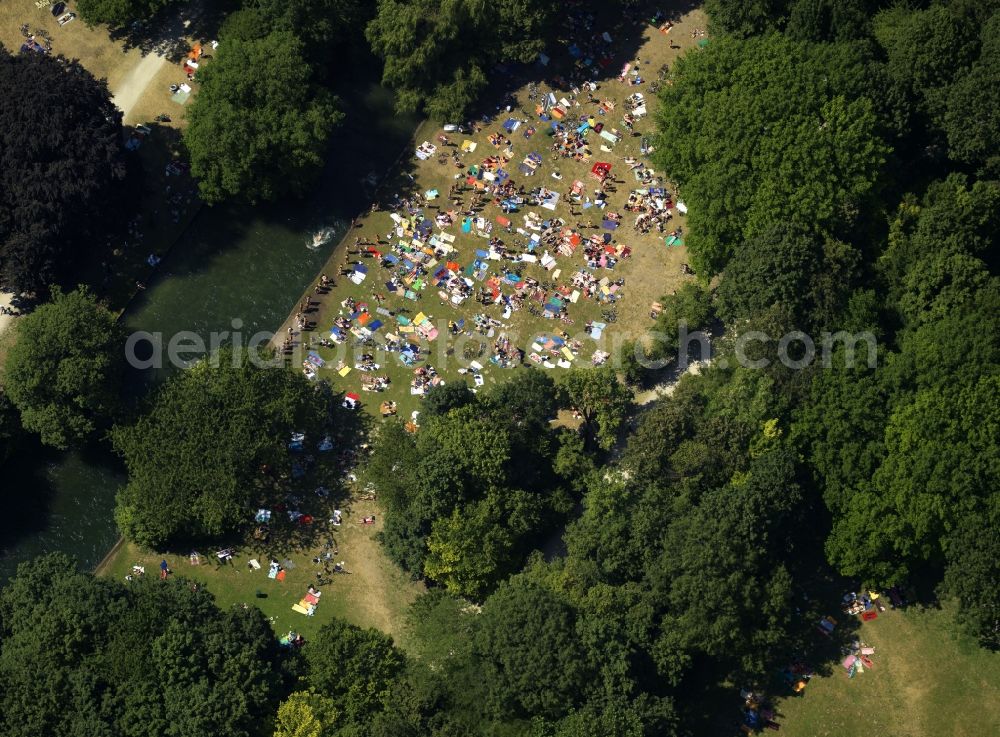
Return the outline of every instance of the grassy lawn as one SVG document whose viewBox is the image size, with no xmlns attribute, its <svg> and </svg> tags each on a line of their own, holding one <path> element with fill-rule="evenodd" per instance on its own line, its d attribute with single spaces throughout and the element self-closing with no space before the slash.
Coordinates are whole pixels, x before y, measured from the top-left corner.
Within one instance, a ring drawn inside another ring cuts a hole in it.
<svg viewBox="0 0 1000 737">
<path fill-rule="evenodd" d="M 532 316 L 525 308 L 504 319 L 500 305 L 482 306 L 472 296 L 458 307 L 442 300 L 433 284 L 426 283 L 415 301 L 386 292 L 385 284 L 396 270 L 380 266 L 376 259 L 365 259 L 369 277 L 359 286 L 338 274 L 345 262 L 360 257 L 348 254 L 356 239 L 382 242 L 395 226 L 390 216 L 393 195 L 438 190 L 441 196 L 425 205 L 424 216 L 432 220 L 440 211 L 469 209 L 471 192 L 464 193 L 463 208 L 451 205 L 447 195 L 456 175 L 502 151 L 489 143 L 488 136 L 500 129 L 508 114 L 501 111 L 478 134 L 449 134 L 453 145 L 469 139 L 477 145 L 473 153 L 437 144 L 442 127 L 428 122 L 419 127 L 397 173 L 382 187 L 378 209 L 361 217 L 322 270 L 337 284 L 328 294 L 316 297 L 311 284 L 305 293 L 321 302 L 307 317 L 316 324 L 315 332 L 295 337 L 307 341 L 327 336 L 336 316 L 347 313 L 340 304 L 349 296 L 376 311 L 375 293 L 388 297 L 381 307 L 413 318 L 422 311 L 439 328 L 439 338 L 423 345 L 431 351 L 416 365 L 431 364 L 445 380 L 469 380 L 458 372 L 473 359 L 479 361 L 486 386 L 506 379 L 511 372 L 489 363 L 494 341 L 503 333 L 529 354 L 535 336 L 564 331 L 581 344 L 573 366 L 589 365 L 595 349 L 612 353 L 623 340 L 638 336 L 650 326 L 650 304 L 676 289 L 683 279 L 680 266 L 686 259 L 685 247 L 665 248 L 663 236 L 654 231 L 643 236 L 633 229 L 634 215 L 623 209 L 629 191 L 642 187 L 624 162 L 629 156 L 650 163 L 640 152 L 641 136 L 629 136 L 622 123 L 626 97 L 637 91 L 645 94 L 650 114 L 636 123 L 637 133 L 652 134 L 657 101 L 648 88 L 661 65 L 671 63 L 695 42 L 689 31 L 704 27 L 704 17 L 698 10 L 684 16 L 668 36 L 649 26 L 617 31 L 623 36 L 634 33 L 602 74 L 595 98 L 614 102 L 614 111 L 600 117 L 582 94 L 579 107 L 572 107 L 564 121 L 568 127 L 582 116 L 592 114 L 608 128 L 619 128 L 626 136 L 613 146 L 592 131 L 588 137 L 591 155 L 586 162 L 560 158 L 549 149 L 553 140 L 544 134 L 548 124 L 539 120 L 525 88 L 517 91 L 518 103 L 509 116 L 528 121 L 508 136 L 514 153 L 505 169 L 528 190 L 542 185 L 563 195 L 554 211 L 528 206 L 509 216 L 515 227 L 523 227 L 527 212 L 563 218 L 570 227 L 591 222 L 597 227 L 582 230 L 583 237 L 609 231 L 601 229 L 602 212 L 594 208 L 571 213 L 566 193 L 576 179 L 584 183 L 584 195 L 591 196 L 599 184 L 589 176 L 592 165 L 599 161 L 612 163 L 617 190 L 610 192 L 605 212 L 620 212 L 623 222 L 613 234 L 615 244 L 630 246 L 633 256 L 619 261 L 614 270 L 594 269 L 596 278 L 625 279 L 624 297 L 611 306 L 582 297 L 567 308 L 573 324 Z M 386 392 L 361 394 L 369 411 L 386 399 L 396 400 L 401 416 L 419 408 L 421 399 L 409 393 L 414 367 L 404 366 L 396 353 L 377 355 L 380 368 L 373 374 L 388 376 L 393 383 Z M 343 343 L 335 349 L 317 348 L 327 367 L 319 373 L 345 392 L 360 392 L 362 373 L 354 369 L 344 378 L 332 370 L 341 363 L 354 367 L 355 348 Z M 552 284 L 546 295 L 553 296 L 555 287 L 569 285 L 571 277 L 586 264 L 581 248 L 572 257 L 558 256 L 555 271 L 546 271 L 538 264 L 525 263 L 522 275 Z M 487 238 L 461 232 L 458 222 L 445 230 L 456 237 L 450 257 L 464 268 L 474 263 L 476 249 L 487 249 Z M 645 85 L 632 87 L 615 77 L 622 64 L 641 58 Z M 588 320 L 607 322 L 601 314 L 613 307 L 618 316 L 597 342 L 584 333 Z M 495 224 L 501 209 L 488 201 L 480 215 L 495 225 L 494 233 L 509 242 L 526 238 L 505 233 Z M 516 167 L 532 151 L 543 155 L 543 164 L 533 176 L 522 175 Z M 473 319 L 480 314 L 503 322 L 492 336 L 474 331 Z M 426 140 L 439 146 L 438 154 L 420 162 L 411 149 Z M 491 277 L 504 277 L 505 262 L 490 261 L 488 275 L 474 285 L 477 290 Z M 448 340 L 447 322 L 465 320 L 464 331 Z M 396 330 L 395 318 L 375 315 L 385 323 L 378 335 Z M 463 169 L 437 155 L 460 151 Z M 568 95 L 570 90 L 541 84 L 540 89 L 554 91 L 558 99 Z M 667 230 L 686 224 L 684 216 L 676 212 Z M 279 331 L 278 343 L 293 323 L 291 316 Z M 666 187 L 671 188 L 669 172 L 657 172 Z M 529 139 L 522 135 L 529 125 L 538 131 Z M 391 253 L 390 246 L 380 245 L 381 253 Z M 430 275 L 439 267 L 431 264 Z"/>
<path fill-rule="evenodd" d="M 1000 654 L 987 652 L 972 641 L 957 634 L 951 608 L 940 610 L 911 608 L 905 611 L 888 611 L 861 625 L 858 636 L 875 649 L 874 668 L 849 679 L 837 664 L 829 677 L 813 677 L 802 697 L 789 698 L 779 704 L 781 733 L 789 737 L 852 737 L 868 734 L 891 735 L 895 737 L 994 737 L 1000 734 Z"/>
<path fill-rule="evenodd" d="M 290 609 L 316 580 L 317 565 L 311 561 L 321 550 L 325 532 L 287 550 L 271 551 L 249 543 L 239 550 L 232 566 L 216 566 L 213 550 L 202 550 L 202 565 L 192 566 L 185 555 L 166 555 L 173 573 L 207 585 L 221 606 L 245 604 L 259 606 L 271 619 L 277 633 L 295 629 L 308 637 L 333 616 L 391 633 L 406 645 L 403 617 L 407 606 L 422 590 L 386 558 L 374 537 L 380 525 L 363 526 L 357 521 L 371 513 L 381 516 L 372 502 L 355 502 L 345 509 L 344 526 L 331 530 L 348 574 L 334 574 L 314 617 L 300 615 Z M 623 212 L 624 222 L 616 240 L 632 247 L 634 255 L 603 275 L 626 278 L 626 299 L 617 303 L 618 320 L 606 334 L 606 345 L 613 343 L 609 332 L 621 337 L 638 334 L 649 325 L 649 304 L 680 284 L 680 264 L 684 259 L 684 248 L 667 249 L 656 232 L 641 237 L 633 232 L 628 214 Z M 597 184 L 587 176 L 594 161 L 611 161 L 615 178 L 626 180 L 611 197 L 609 210 L 618 210 L 631 189 L 638 186 L 622 162 L 626 156 L 639 157 L 640 138 L 625 138 L 610 152 L 602 152 L 596 135 L 591 135 L 593 155 L 588 162 L 554 161 L 548 150 L 551 141 L 532 114 L 538 132 L 529 141 L 522 137 L 523 126 L 511 136 L 514 148 L 513 171 L 528 152 L 539 151 L 546 159 L 536 176 L 523 179 L 526 188 L 543 185 L 562 192 L 578 178 L 592 191 Z M 450 162 L 442 165 L 435 159 L 416 163 L 410 146 L 396 180 L 382 192 L 439 189 L 444 203 L 456 169 Z M 525 310 L 515 313 L 507 332 L 521 345 L 528 345 L 535 334 L 565 330 L 579 333 L 587 319 L 600 319 L 604 306 L 582 300 L 571 308 L 572 326 L 531 316 Z M 348 295 L 370 303 L 373 288 L 382 291 L 379 269 L 372 263 L 371 276 L 361 287 L 337 277 L 337 287 L 309 317 L 327 329 Z M 148 575 L 159 575 L 160 554 L 125 543 L 100 566 L 99 573 L 122 580 L 136 564 L 145 566 Z M 673 60 L 680 51 L 670 48 L 667 36 L 646 27 L 639 51 L 616 61 L 612 68 L 641 55 L 648 79 L 660 65 Z M 392 222 L 387 211 L 379 210 L 360 219 L 360 227 L 348 234 L 324 271 L 334 277 L 355 236 L 374 239 L 388 230 Z M 388 397 L 398 400 L 402 412 L 417 407 L 419 398 L 408 395 L 411 370 L 392 357 L 382 372 L 391 375 L 394 385 L 387 394 L 364 394 L 370 405 Z M 651 131 L 654 102 L 647 86 L 632 88 L 614 79 L 602 82 L 597 97 L 616 101 L 616 112 L 605 119 L 606 125 L 621 128 L 622 101 L 633 91 L 643 91 L 651 104 L 650 116 L 639 122 L 637 130 Z M 482 309 L 473 299 L 456 309 L 440 304 L 433 288 L 426 289 L 418 301 L 387 306 L 409 307 L 412 314 L 422 309 L 440 320 L 470 318 Z M 499 123 L 469 137 L 478 144 L 476 153 L 463 156 L 469 166 L 496 152 L 486 139 Z M 685 48 L 693 42 L 686 28 L 704 26 L 703 16 L 695 12 L 675 28 L 670 38 Z M 461 234 L 455 243 L 459 259 L 466 265 L 476 249 L 486 246 L 485 239 Z M 292 562 L 282 583 L 266 577 L 270 556 Z M 584 263 L 581 256 L 559 259 L 563 283 Z M 328 371 L 344 391 L 360 390 L 360 373 L 354 371 L 345 380 Z M 440 128 L 426 123 L 414 135 L 414 145 L 426 139 L 435 141 Z M 459 378 L 457 361 L 439 361 L 432 355 L 430 362 L 442 368 L 449 379 Z M 487 384 L 504 379 L 507 372 L 485 370 Z M 552 275 L 530 265 L 525 273 L 544 280 Z M 562 201 L 555 214 L 577 224 Z M 409 170 L 416 182 L 405 189 L 390 188 L 410 183 L 403 172 Z M 484 215 L 492 220 L 501 212 L 489 204 Z M 493 342 L 484 336 L 464 336 L 468 342 Z M 588 363 L 594 345 L 581 352 L 581 363 Z M 260 561 L 262 570 L 252 570 L 247 564 L 252 557 Z M 591 209 L 580 220 L 601 220 Z M 518 91 L 523 108 L 526 104 L 526 90 Z M 499 318 L 499 307 L 488 308 L 491 316 Z M 559 182 L 550 176 L 556 169 L 563 174 Z M 523 211 L 511 217 L 520 226 Z M 571 114 L 577 117 L 586 108 L 579 108 Z M 331 351 L 321 349 L 325 356 L 332 359 Z"/>
<path fill-rule="evenodd" d="M 276 633 L 284 634 L 291 628 L 308 638 L 333 617 L 339 617 L 362 626 L 375 627 L 396 637 L 405 646 L 404 616 L 407 608 L 423 589 L 422 585 L 412 581 L 387 559 L 374 537 L 381 525 L 380 514 L 371 502 L 360 501 L 344 507 L 343 524 L 338 528 L 329 525 L 329 532 L 317 532 L 314 538 L 318 545 L 268 551 L 265 546 L 239 548 L 231 565 L 217 565 L 213 550 L 201 550 L 201 565 L 192 566 L 188 557 L 141 550 L 133 544 L 124 544 L 98 569 L 99 573 L 122 581 L 134 565 L 146 566 L 146 576 L 159 576 L 159 562 L 165 558 L 174 574 L 206 585 L 222 608 L 240 604 L 256 605 L 270 618 Z M 331 582 L 317 586 L 324 594 L 314 616 L 307 617 L 290 609 L 302 598 L 310 584 L 317 585 L 316 573 L 322 568 L 312 562 L 327 535 L 332 535 L 339 551 L 334 560 L 345 562 L 345 574 L 331 574 Z M 281 582 L 268 578 L 269 553 L 281 562 L 291 560 L 295 568 L 287 568 L 285 579 Z M 376 525 L 362 525 L 359 520 L 371 514 L 376 514 Z M 250 569 L 248 561 L 255 557 L 261 564 L 261 570 Z M 266 598 L 257 598 L 256 591 L 266 594 Z"/>
<path fill-rule="evenodd" d="M 141 53 L 137 48 L 124 53 L 120 45 L 110 40 L 106 29 L 100 25 L 90 28 L 78 17 L 64 26 L 60 26 L 51 14 L 49 3 L 37 9 L 34 0 L 4 0 L 0 5 L 0 42 L 13 53 L 17 52 L 24 40 L 20 30 L 21 25 L 27 23 L 32 33 L 43 31 L 52 39 L 52 53 L 80 60 L 97 79 L 106 79 L 113 91 L 116 84 L 124 78 L 141 57 Z"/>
</svg>

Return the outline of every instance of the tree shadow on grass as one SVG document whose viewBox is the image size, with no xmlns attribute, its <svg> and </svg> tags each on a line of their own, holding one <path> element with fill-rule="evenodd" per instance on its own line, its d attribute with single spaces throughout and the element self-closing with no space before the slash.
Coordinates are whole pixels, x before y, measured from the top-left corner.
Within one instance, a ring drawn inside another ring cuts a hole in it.
<svg viewBox="0 0 1000 737">
<path fill-rule="evenodd" d="M 742 690 L 752 692 L 760 706 L 759 712 L 773 712 L 773 720 L 780 727 L 782 719 L 782 704 L 785 699 L 810 698 L 809 680 L 814 677 L 848 677 L 841 661 L 863 640 L 860 617 L 842 611 L 842 596 L 847 591 L 862 592 L 857 582 L 831 575 L 818 557 L 815 566 L 807 564 L 799 572 L 799 580 L 808 580 L 808 586 L 798 588 L 792 627 L 785 642 L 772 648 L 767 654 L 762 676 L 730 680 L 713 671 L 718 666 L 708 663 L 700 670 L 697 663 L 691 675 L 697 685 L 688 689 L 699 696 L 683 706 L 689 728 L 694 737 L 715 737 L 719 735 L 740 735 L 747 706 Z M 819 624 L 826 617 L 832 617 L 837 623 L 830 632 Z"/>
<path fill-rule="evenodd" d="M 373 420 L 363 412 L 345 409 L 340 404 L 342 396 L 324 384 L 327 399 L 331 407 L 327 437 L 334 446 L 327 452 L 314 452 L 311 442 L 296 461 L 313 458 L 310 469 L 301 478 L 279 479 L 273 486 L 267 483 L 257 503 L 259 508 L 271 510 L 270 519 L 265 523 L 248 523 L 238 536 L 229 536 L 228 543 L 216 538 L 188 541 L 171 546 L 173 550 L 184 551 L 195 549 L 212 551 L 212 557 L 217 568 L 224 564 L 214 557 L 215 551 L 229 547 L 256 558 L 264 565 L 276 560 L 280 567 L 290 567 L 289 561 L 307 552 L 321 559 L 313 562 L 332 575 L 337 544 L 337 528 L 332 521 L 334 509 L 348 509 L 349 491 L 346 484 L 346 475 L 357 461 L 356 446 L 367 437 Z M 254 510 L 247 509 L 248 519 L 252 518 Z"/>
<path fill-rule="evenodd" d="M 122 45 L 124 51 L 138 49 L 143 55 L 158 54 L 175 63 L 183 59 L 191 47 L 188 39 L 214 39 L 229 9 L 225 8 L 225 3 L 196 1 L 180 5 L 168 5 L 153 17 L 145 21 L 137 21 L 127 26 L 109 28 L 108 33 L 110 39 Z"/>
<path fill-rule="evenodd" d="M 518 107 L 518 100 L 512 96 L 520 88 L 533 82 L 564 91 L 588 81 L 600 84 L 618 78 L 624 64 L 634 60 L 644 42 L 643 33 L 655 16 L 660 22 L 675 21 L 701 5 L 693 0 L 676 0 L 665 5 L 657 2 L 644 2 L 635 7 L 622 8 L 613 3 L 604 3 L 595 7 L 584 3 L 568 3 L 566 9 L 560 13 L 559 30 L 543 52 L 549 59 L 548 63 L 498 64 L 491 70 L 491 86 L 473 109 L 472 119 L 485 122 L 502 113 L 509 104 L 511 115 L 524 114 L 533 121 L 538 119 L 532 108 L 535 100 L 528 101 L 528 108 Z M 644 80 L 649 83 L 655 71 L 647 67 L 643 73 Z M 636 91 L 649 94 L 648 84 L 636 87 Z M 604 32 L 611 37 L 610 43 L 603 37 Z"/>
</svg>

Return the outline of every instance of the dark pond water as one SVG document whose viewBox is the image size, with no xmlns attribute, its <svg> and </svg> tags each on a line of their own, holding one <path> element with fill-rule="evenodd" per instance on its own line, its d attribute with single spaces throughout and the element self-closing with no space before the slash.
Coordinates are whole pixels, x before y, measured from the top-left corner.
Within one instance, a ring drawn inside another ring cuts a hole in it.
<svg viewBox="0 0 1000 737">
<path fill-rule="evenodd" d="M 177 331 L 195 331 L 207 341 L 210 332 L 232 330 L 233 319 L 241 320 L 243 335 L 278 328 L 345 232 L 351 218 L 370 202 L 374 193 L 374 179 L 382 175 L 406 145 L 418 121 L 416 117 L 394 114 L 390 92 L 370 83 L 344 98 L 350 122 L 335 135 L 326 173 L 314 193 L 303 202 L 277 207 L 222 206 L 203 209 L 161 267 L 160 275 L 129 307 L 124 318 L 128 329 L 163 333 L 165 343 Z M 76 557 L 85 568 L 97 565 L 119 536 L 113 520 L 114 496 L 125 480 L 124 471 L 107 449 L 58 454 L 36 448 L 11 461 L 2 482 L 14 484 L 16 505 L 4 511 L 0 527 L 0 582 L 11 576 L 20 562 L 47 551 L 62 551 Z M 169 367 L 131 378 L 131 391 L 139 392 L 169 373 Z M 324 228 L 331 229 L 329 241 L 317 249 L 306 248 L 315 233 Z"/>
</svg>

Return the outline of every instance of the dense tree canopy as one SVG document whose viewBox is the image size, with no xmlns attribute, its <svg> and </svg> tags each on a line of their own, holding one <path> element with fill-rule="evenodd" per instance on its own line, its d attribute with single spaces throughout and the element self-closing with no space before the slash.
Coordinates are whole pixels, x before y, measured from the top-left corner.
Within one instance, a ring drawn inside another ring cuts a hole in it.
<svg viewBox="0 0 1000 737">
<path fill-rule="evenodd" d="M 519 567 L 545 530 L 573 504 L 563 485 L 575 469 L 557 466 L 558 439 L 548 423 L 556 408 L 556 389 L 551 379 L 536 371 L 526 371 L 524 376 L 475 396 L 461 385 L 437 388 L 428 395 L 429 405 L 421 415 L 421 427 L 414 436 L 397 423 L 387 423 L 380 429 L 363 475 L 377 490 L 387 512 L 381 538 L 388 554 L 413 575 L 423 575 L 445 585 L 452 592 L 480 600 Z"/>
<path fill-rule="evenodd" d="M 4 370 L 4 383 L 8 394 L 21 413 L 21 421 L 25 428 L 39 434 L 43 443 L 59 448 L 78 446 L 94 436 L 97 430 L 109 427 L 121 408 L 120 394 L 125 363 L 124 336 L 115 316 L 84 288 L 65 294 L 55 290 L 52 302 L 43 305 L 17 322 L 17 340 L 9 351 Z"/>
<path fill-rule="evenodd" d="M 450 592 L 479 600 L 493 587 L 498 579 L 514 573 L 523 561 L 526 543 L 540 526 L 546 506 L 538 496 L 519 490 L 490 490 L 485 498 L 456 508 L 451 515 L 434 521 L 427 543 L 428 550 L 423 572 L 430 578 L 443 584 Z"/>
<path fill-rule="evenodd" d="M 516 579 L 502 585 L 483 609 L 477 633 L 477 648 L 491 688 L 490 696 L 493 708 L 499 712 L 519 712 L 524 716 L 563 716 L 582 695 L 590 669 L 574 633 L 574 614 L 571 608 L 551 592 L 522 579 Z"/>
<path fill-rule="evenodd" d="M 662 553 L 649 572 L 657 599 L 667 602 L 661 647 L 705 653 L 721 660 L 735 659 L 735 670 L 747 674 L 762 673 L 768 664 L 761 654 L 788 641 L 792 606 L 792 577 L 782 560 L 790 551 L 789 531 L 794 529 L 793 517 L 802 497 L 794 479 L 794 464 L 786 454 L 771 451 L 754 461 L 744 481 L 711 491 L 703 497 L 696 508 L 678 516 L 668 529 Z M 706 615 L 713 622 L 711 627 L 703 626 Z M 687 605 L 696 599 L 701 604 L 695 608 Z"/>
<path fill-rule="evenodd" d="M 860 254 L 851 246 L 821 235 L 805 232 L 782 224 L 767 227 L 754 242 L 736 251 L 726 266 L 725 277 L 718 290 L 720 316 L 727 321 L 734 321 L 762 313 L 778 303 L 787 309 L 795 322 L 802 327 L 825 324 L 845 306 L 852 280 L 856 275 Z"/>
<path fill-rule="evenodd" d="M 885 52 L 887 59 L 886 69 L 893 84 L 898 86 L 903 95 L 916 103 L 916 112 L 933 120 L 940 120 L 945 108 L 949 85 L 970 66 L 978 51 L 979 37 L 976 19 L 972 15 L 958 10 L 959 2 L 951 5 L 933 4 L 924 9 L 909 8 L 903 5 L 896 5 L 878 14 L 874 19 L 874 34 Z"/>
<path fill-rule="evenodd" d="M 943 127 L 947 137 L 950 156 L 955 160 L 969 165 L 982 165 L 984 173 L 992 177 L 1000 176 L 1000 14 L 994 14 L 980 30 L 982 42 L 980 55 L 964 75 L 960 76 L 948 90 L 945 105 Z"/>
<path fill-rule="evenodd" d="M 260 38 L 224 38 L 213 63 L 198 71 L 201 89 L 188 114 L 184 138 L 203 199 L 215 203 L 227 197 L 240 197 L 252 202 L 276 199 L 286 194 L 304 194 L 321 170 L 327 139 L 341 118 L 331 93 L 313 84 L 313 71 L 306 60 L 303 41 L 290 31 L 274 31 Z"/>
<path fill-rule="evenodd" d="M 323 627 L 306 650 L 307 661 L 309 665 L 309 682 L 317 692 L 333 699 L 346 722 L 361 722 L 383 708 L 392 680 L 401 673 L 405 658 L 394 646 L 392 638 L 374 629 L 363 629 L 339 620 L 335 620 Z"/>
<path fill-rule="evenodd" d="M 71 275 L 92 251 L 128 219 L 121 200 L 126 168 L 122 139 L 121 114 L 113 105 L 105 82 L 96 79 L 76 61 L 34 53 L 13 56 L 0 46 L 0 281 L 5 287 L 25 291 L 41 291 Z"/>
<path fill-rule="evenodd" d="M 683 56 L 672 70 L 673 84 L 664 88 L 659 124 L 662 141 L 656 152 L 660 167 L 680 183 L 690 208 L 690 250 L 697 271 L 719 272 L 738 249 L 753 249 L 775 224 L 783 223 L 810 234 L 848 232 L 874 192 L 888 149 L 879 134 L 880 124 L 870 97 L 874 95 L 860 55 L 847 46 L 821 46 L 792 41 L 776 34 L 740 42 L 721 38 L 703 50 Z"/>
<path fill-rule="evenodd" d="M 680 478 L 684 485 L 727 482 L 718 465 L 737 471 L 734 486 L 751 468 L 740 456 L 783 444 L 782 422 L 789 421 L 787 439 L 800 455 L 802 468 L 794 476 L 822 499 L 832 518 L 815 518 L 827 532 L 826 555 L 838 571 L 875 586 L 921 580 L 958 599 L 964 624 L 985 643 L 995 643 L 998 629 L 996 587 L 984 583 L 996 570 L 970 542 L 996 519 L 997 418 L 994 405 L 1000 289 L 995 275 L 998 199 L 993 78 L 998 74 L 997 4 L 957 1 L 912 5 L 804 0 L 747 3 L 714 0 L 706 6 L 713 30 L 727 34 L 678 62 L 663 96 L 661 166 L 679 181 L 692 211 L 690 245 L 696 265 L 723 274 L 716 293 L 718 313 L 733 333 L 765 325 L 780 334 L 792 327 L 879 339 L 878 349 L 850 340 L 823 357 L 825 370 L 790 373 L 771 367 L 762 382 L 739 370 L 728 381 L 783 388 L 781 401 L 758 395 L 755 421 L 771 429 L 761 435 L 726 404 L 731 390 L 711 371 L 702 398 L 707 425 L 658 409 L 649 433 L 641 424 L 623 460 L 641 479 Z M 903 167 L 884 167 L 893 147 Z"/>
<path fill-rule="evenodd" d="M 706 0 L 705 10 L 710 20 L 710 27 L 713 32 L 729 34 L 742 38 L 762 33 L 774 25 L 775 18 L 783 4 L 780 0 Z"/>
<path fill-rule="evenodd" d="M 344 72 L 345 53 L 353 42 L 363 39 L 363 25 L 374 13 L 374 6 L 359 0 L 244 0 L 240 9 L 228 15 L 219 34 L 225 41 L 244 41 L 261 39 L 276 31 L 291 32 L 304 42 L 304 55 L 316 69 Z"/>
<path fill-rule="evenodd" d="M 88 25 L 99 24 L 105 24 L 115 27 L 125 27 L 137 22 L 142 22 L 150 19 L 163 9 L 178 2 L 178 0 L 79 0 L 77 6 L 82 17 Z"/>
<path fill-rule="evenodd" d="M 477 0 L 379 0 L 377 14 L 367 28 L 367 37 L 374 52 L 384 60 L 383 82 L 396 91 L 397 106 L 402 110 L 423 110 L 434 119 L 441 121 L 459 118 L 467 111 L 486 87 L 492 67 L 497 63 L 532 61 L 544 49 L 558 7 L 543 0 L 500 0 L 486 4 Z"/>
<path fill-rule="evenodd" d="M 332 737 L 339 714 L 333 699 L 313 691 L 295 691 L 278 708 L 273 737 Z"/>
<path fill-rule="evenodd" d="M 1000 424 L 996 418 L 995 398 L 1000 387 L 995 376 L 964 386 L 937 387 L 919 392 L 892 414 L 885 429 L 885 458 L 872 479 L 861 482 L 834 527 L 828 547 L 832 559 L 845 573 L 864 576 L 880 584 L 903 582 L 919 562 L 940 560 L 946 532 L 954 528 L 965 513 L 982 514 L 982 506 L 996 491 L 1000 482 Z"/>
<path fill-rule="evenodd" d="M 616 439 L 632 403 L 631 392 L 619 382 L 610 366 L 592 369 L 573 369 L 562 376 L 558 388 L 561 406 L 574 410 L 581 416 L 585 438 L 605 450 L 611 449 Z"/>
<path fill-rule="evenodd" d="M 962 604 L 957 617 L 968 631 L 976 635 L 983 645 L 994 650 L 1000 648 L 1000 588 L 995 584 L 1000 578 L 1000 538 L 997 534 L 1000 518 L 997 495 L 993 493 L 985 508 L 961 515 L 945 539 L 944 550 L 947 563 L 942 584 L 942 594 L 954 597 Z"/>
<path fill-rule="evenodd" d="M 112 436 L 115 448 L 123 457 L 129 472 L 129 483 L 119 492 L 115 520 L 129 539 L 156 548 L 179 540 L 215 537 L 230 532 L 251 520 L 254 502 L 268 504 L 280 498 L 294 458 L 287 448 L 293 433 L 305 433 L 305 443 L 317 444 L 323 436 L 330 405 L 323 386 L 314 386 L 298 373 L 254 366 L 245 355 L 235 359 L 230 351 L 223 351 L 215 361 L 207 359 L 167 380 L 153 398 L 148 411 L 133 425 L 116 427 Z"/>
<path fill-rule="evenodd" d="M 270 718 L 280 697 L 276 641 L 263 613 L 253 607 L 219 611 L 208 592 L 181 580 L 156 581 L 139 578 L 128 584 L 79 573 L 70 559 L 54 554 L 21 565 L 0 596 L 0 732 L 11 737 L 44 734 L 67 737 L 84 734 L 129 737 L 184 735 L 208 737 L 223 734 L 244 737 L 260 734 L 260 723 Z"/>
</svg>

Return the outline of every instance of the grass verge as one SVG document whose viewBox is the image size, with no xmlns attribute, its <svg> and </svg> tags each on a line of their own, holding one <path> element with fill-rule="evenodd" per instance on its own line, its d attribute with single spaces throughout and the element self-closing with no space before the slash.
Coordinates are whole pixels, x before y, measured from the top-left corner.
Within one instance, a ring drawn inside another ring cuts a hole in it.
<svg viewBox="0 0 1000 737">
<path fill-rule="evenodd" d="M 863 623 L 857 635 L 874 648 L 873 668 L 850 679 L 838 664 L 830 676 L 813 678 L 801 697 L 787 698 L 779 705 L 781 733 L 789 737 L 851 737 L 867 734 L 879 734 L 897 737 L 995 737 L 1000 734 L 1000 654 L 981 649 L 978 644 L 957 632 L 953 605 L 940 609 L 912 608 L 881 613 L 877 619 Z"/>
</svg>

